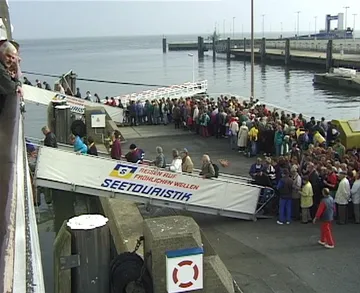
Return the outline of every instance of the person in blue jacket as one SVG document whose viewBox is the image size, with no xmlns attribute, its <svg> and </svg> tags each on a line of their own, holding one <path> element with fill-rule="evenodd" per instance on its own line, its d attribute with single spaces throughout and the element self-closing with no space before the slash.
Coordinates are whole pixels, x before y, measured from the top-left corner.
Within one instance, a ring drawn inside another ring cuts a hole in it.
<svg viewBox="0 0 360 293">
<path fill-rule="evenodd" d="M 74 151 L 77 153 L 83 154 L 87 154 L 87 150 L 88 150 L 87 146 L 82 140 L 79 136 L 76 136 L 72 134 L 70 136 L 70 143 L 73 144 L 74 148 Z"/>
</svg>

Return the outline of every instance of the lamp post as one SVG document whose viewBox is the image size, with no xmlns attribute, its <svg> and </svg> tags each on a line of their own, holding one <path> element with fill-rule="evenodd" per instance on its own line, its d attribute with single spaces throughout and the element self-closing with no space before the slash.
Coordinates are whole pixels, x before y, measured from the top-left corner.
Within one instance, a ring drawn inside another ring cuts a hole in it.
<svg viewBox="0 0 360 293">
<path fill-rule="evenodd" d="M 223 37 L 225 40 L 225 28 L 226 22 L 224 18 L 223 23 Z"/>
<path fill-rule="evenodd" d="M 283 24 L 284 23 L 280 22 L 280 26 L 281 38 L 282 40 L 283 30 Z"/>
<path fill-rule="evenodd" d="M 346 6 L 344 7 L 345 11 L 345 32 L 347 29 L 347 12 L 350 7 L 348 6 Z"/>
<path fill-rule="evenodd" d="M 264 33 L 266 32 L 264 32 L 265 28 L 264 30 L 265 24 L 265 14 L 262 14 L 262 36 L 265 37 Z"/>
<path fill-rule="evenodd" d="M 314 35 L 315 33 L 314 38 L 316 41 L 317 27 L 317 16 L 314 16 L 314 24 L 315 28 L 314 29 Z"/>
<path fill-rule="evenodd" d="M 254 0 L 251 0 L 251 97 L 254 97 L 254 58 Z"/>
<path fill-rule="evenodd" d="M 355 30 L 356 18 L 357 14 L 353 14 L 353 38 L 355 41 Z"/>
<path fill-rule="evenodd" d="M 190 53 L 187 54 L 189 55 L 187 56 L 192 57 L 192 82 L 195 83 L 195 58 L 194 54 Z"/>
<path fill-rule="evenodd" d="M 299 16 L 301 12 L 302 11 L 298 11 L 296 12 L 297 14 L 297 38 L 299 38 Z"/>
<path fill-rule="evenodd" d="M 232 27 L 233 33 L 233 40 L 235 37 L 235 18 L 237 17 L 233 17 L 233 21 L 232 25 L 233 23 L 233 29 Z"/>
</svg>

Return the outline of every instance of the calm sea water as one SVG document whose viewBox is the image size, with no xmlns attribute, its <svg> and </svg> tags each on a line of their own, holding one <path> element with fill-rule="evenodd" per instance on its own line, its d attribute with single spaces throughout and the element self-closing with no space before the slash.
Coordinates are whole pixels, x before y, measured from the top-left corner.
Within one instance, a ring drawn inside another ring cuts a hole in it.
<svg viewBox="0 0 360 293">
<path fill-rule="evenodd" d="M 174 52 L 162 53 L 162 36 L 151 36 L 147 37 L 123 37 L 41 40 L 27 40 L 22 42 L 22 70 L 52 74 L 61 74 L 71 70 L 77 73 L 79 77 L 123 81 L 170 85 L 191 81 L 193 64 L 192 58 L 188 56 L 188 52 Z M 316 88 L 312 85 L 313 71 L 306 69 L 287 68 L 278 66 L 256 64 L 255 69 L 255 87 L 256 97 L 266 102 L 278 105 L 294 111 L 316 116 L 324 116 L 328 118 L 359 118 L 360 94 Z M 208 79 L 209 93 L 230 92 L 244 96 L 250 96 L 250 66 L 249 62 L 235 61 L 227 62 L 221 55 L 214 63 L 212 59 L 212 53 L 208 52 L 203 61 L 195 60 L 195 75 L 197 79 Z M 78 82 L 83 94 L 88 90 L 98 93 L 101 97 L 141 91 L 150 88 L 135 86 L 124 86 L 100 83 Z M 41 127 L 45 122 L 45 108 L 29 105 L 27 118 L 26 131 L 30 136 L 39 136 Z M 168 42 L 191 41 L 196 41 L 197 37 L 193 36 L 168 36 Z M 29 76 L 32 80 L 36 78 L 47 81 L 53 84 L 55 79 L 38 76 Z"/>
<path fill-rule="evenodd" d="M 126 37 L 110 38 L 95 38 L 48 40 L 30 40 L 21 42 L 22 68 L 28 71 L 60 75 L 71 70 L 77 73 L 79 77 L 165 85 L 178 84 L 192 80 L 193 60 L 188 56 L 188 52 L 174 52 L 162 53 L 162 36 L 135 38 Z M 319 117 L 324 116 L 328 118 L 359 118 L 360 95 L 353 94 L 342 91 L 326 90 L 313 87 L 312 82 L 314 71 L 294 68 L 289 69 L 279 66 L 262 66 L 258 64 L 255 67 L 255 87 L 256 97 L 264 101 L 298 112 Z M 212 53 L 208 52 L 203 61 L 195 60 L 195 73 L 196 79 L 208 79 L 209 93 L 229 92 L 244 96 L 250 96 L 250 62 L 232 61 L 228 63 L 221 55 L 214 63 L 212 59 Z M 39 231 L 47 292 L 53 292 L 52 253 L 52 247 L 55 234 L 53 230 L 53 216 L 52 209 L 42 205 L 39 210 Z M 126 86 L 100 83 L 78 82 L 83 94 L 88 90 L 98 93 L 100 97 L 131 93 L 148 89 L 148 87 Z M 40 128 L 46 124 L 46 107 L 28 104 L 27 109 L 25 129 L 28 136 L 41 137 Z M 168 42 L 194 41 L 198 38 L 194 36 L 176 36 L 168 37 Z M 27 75 L 33 82 L 36 78 L 45 80 L 52 84 L 57 80 L 40 76 Z"/>
</svg>

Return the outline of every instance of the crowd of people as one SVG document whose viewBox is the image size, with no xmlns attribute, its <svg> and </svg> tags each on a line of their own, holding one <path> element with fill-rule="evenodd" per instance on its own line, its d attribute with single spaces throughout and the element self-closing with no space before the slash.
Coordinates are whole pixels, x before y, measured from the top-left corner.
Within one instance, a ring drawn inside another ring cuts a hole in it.
<svg viewBox="0 0 360 293">
<path fill-rule="evenodd" d="M 347 150 L 340 140 L 340 130 L 333 124 L 322 117 L 319 121 L 312 117 L 308 120 L 301 114 L 297 115 L 276 109 L 271 110 L 257 100 L 251 99 L 247 102 L 241 101 L 234 97 L 221 96 L 216 100 L 205 96 L 174 100 L 165 99 L 152 102 L 160 107 L 155 116 L 140 115 L 135 105 L 131 121 L 136 122 L 154 124 L 174 122 L 174 127 L 189 130 L 206 138 L 212 136 L 218 139 L 224 138 L 228 140 L 229 148 L 250 157 L 259 156 L 256 161 L 251 167 L 249 174 L 257 184 L 275 189 L 278 195 L 279 217 L 278 224 L 289 224 L 294 220 L 300 220 L 304 224 L 317 219 L 316 213 L 319 207 L 324 213 L 324 199 L 328 203 L 333 199 L 335 204 L 334 215 L 338 224 L 347 224 L 349 218 L 353 218 L 355 223 L 360 224 L 360 151 L 356 148 Z M 331 240 L 327 245 L 332 248 L 333 244 Z"/>
<path fill-rule="evenodd" d="M 335 214 L 338 224 L 346 224 L 353 217 L 355 223 L 360 224 L 360 153 L 358 149 L 347 150 L 341 142 L 339 129 L 323 117 L 317 121 L 314 117 L 306 118 L 301 114 L 297 115 L 276 109 L 270 109 L 253 98 L 246 102 L 233 97 L 220 96 L 216 99 L 205 96 L 197 96 L 189 98 L 172 99 L 164 98 L 143 103 L 134 101 L 124 106 L 113 98 L 106 98 L 107 105 L 125 108 L 126 122 L 133 126 L 146 124 L 153 125 L 173 123 L 175 128 L 187 130 L 206 138 L 211 137 L 227 140 L 230 150 L 252 157 L 258 157 L 248 173 L 257 184 L 275 189 L 279 199 L 279 217 L 278 224 L 287 224 L 294 220 L 300 220 L 304 224 L 317 219 L 321 212 L 331 218 L 326 212 L 333 198 L 336 206 Z M 20 76 L 18 49 L 15 44 L 3 40 L 0 44 L 1 76 L 7 77 L 8 87 L 2 86 L 1 96 L 8 95 L 8 89 L 22 95 Z M 192 172 L 193 164 L 186 149 L 181 152 L 174 150 L 169 170 L 176 172 Z M 96 147 L 91 137 L 87 139 L 86 145 L 79 137 L 73 136 L 69 139 L 77 152 L 97 155 Z M 217 177 L 218 169 L 208 155 L 204 153 L 202 173 L 205 178 Z M 142 163 L 145 152 L 132 144 L 125 157 L 129 162 Z M 121 159 L 120 133 L 115 133 L 112 140 L 111 155 L 114 159 Z M 167 166 L 161 147 L 157 147 L 158 157 L 151 163 L 161 168 Z M 49 83 L 36 80 L 36 86 L 51 90 Z M 85 99 L 92 100 L 91 93 L 87 91 Z M 74 96 L 82 98 L 79 87 Z M 331 247 L 333 244 L 323 240 L 319 241 Z M 24 84 L 32 84 L 25 76 Z M 95 102 L 100 102 L 100 98 L 95 94 Z M 0 112 L 4 104 L 4 99 L 0 99 L 1 104 Z M 43 128 L 44 134 L 50 130 Z"/>
</svg>

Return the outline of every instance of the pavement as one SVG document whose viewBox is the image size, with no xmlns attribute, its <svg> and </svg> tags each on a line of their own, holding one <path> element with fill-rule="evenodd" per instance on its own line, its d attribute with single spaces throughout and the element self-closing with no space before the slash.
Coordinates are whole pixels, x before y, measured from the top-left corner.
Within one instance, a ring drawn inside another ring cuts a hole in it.
<svg viewBox="0 0 360 293">
<path fill-rule="evenodd" d="M 350 224 L 343 226 L 334 225 L 335 249 L 329 251 L 316 243 L 319 238 L 319 225 L 294 223 L 281 226 L 277 225 L 275 219 L 259 220 L 255 222 L 203 215 L 192 213 L 191 215 L 197 222 L 216 251 L 225 264 L 244 293 L 338 293 L 342 292 L 353 293 L 359 292 L 360 252 L 358 245 L 360 241 L 359 225 Z M 187 147 L 196 167 L 199 168 L 202 154 L 207 152 L 213 160 L 222 159 L 228 159 L 232 164 L 227 168 L 220 168 L 220 172 L 246 176 L 254 158 L 250 159 L 230 149 L 227 139 L 203 138 L 183 130 L 174 130 L 173 125 L 165 126 L 160 126 L 138 126 L 132 133 L 139 133 L 133 137 L 125 137 L 128 141 L 123 146 L 124 152 L 130 143 L 134 143 L 145 151 L 147 159 L 153 159 L 156 155 L 155 149 L 158 145 L 163 147 L 165 154 L 169 162 L 171 157 L 171 149 L 176 148 L 180 149 Z M 168 209 L 160 209 L 154 208 L 148 212 L 141 210 L 145 217 L 178 214 L 181 212 Z M 126 129 L 120 128 L 121 132 Z"/>
</svg>

